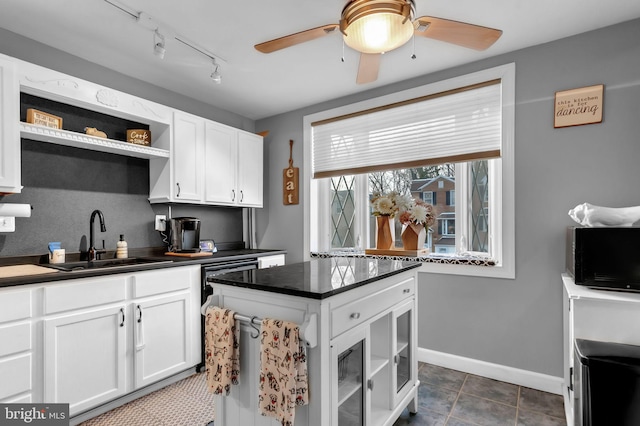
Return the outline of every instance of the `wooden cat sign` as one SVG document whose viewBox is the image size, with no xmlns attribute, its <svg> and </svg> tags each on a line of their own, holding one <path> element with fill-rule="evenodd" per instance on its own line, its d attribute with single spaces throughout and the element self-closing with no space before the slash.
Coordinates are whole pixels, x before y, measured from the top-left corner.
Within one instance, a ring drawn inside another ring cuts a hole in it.
<svg viewBox="0 0 640 426">
<path fill-rule="evenodd" d="M 299 169 L 293 166 L 292 150 L 294 141 L 290 139 L 290 148 L 289 167 L 283 170 L 283 205 L 295 205 L 299 204 Z"/>
</svg>

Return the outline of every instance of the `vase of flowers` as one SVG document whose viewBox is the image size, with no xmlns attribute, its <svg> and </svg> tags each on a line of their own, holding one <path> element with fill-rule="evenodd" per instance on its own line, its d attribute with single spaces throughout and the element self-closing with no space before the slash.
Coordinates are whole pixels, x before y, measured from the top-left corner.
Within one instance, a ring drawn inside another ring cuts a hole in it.
<svg viewBox="0 0 640 426">
<path fill-rule="evenodd" d="M 415 199 L 406 210 L 402 211 L 399 216 L 399 220 L 402 224 L 403 228 L 401 236 L 403 244 L 404 250 L 422 250 L 426 241 L 427 229 L 435 223 L 436 218 L 433 206 L 419 199 Z"/>
<path fill-rule="evenodd" d="M 395 244 L 395 222 L 394 218 L 399 211 L 406 209 L 409 203 L 407 197 L 400 195 L 395 192 L 391 192 L 386 194 L 378 193 L 374 193 L 371 199 L 372 213 L 376 218 L 376 249 L 382 249 L 387 250 L 393 248 Z"/>
</svg>

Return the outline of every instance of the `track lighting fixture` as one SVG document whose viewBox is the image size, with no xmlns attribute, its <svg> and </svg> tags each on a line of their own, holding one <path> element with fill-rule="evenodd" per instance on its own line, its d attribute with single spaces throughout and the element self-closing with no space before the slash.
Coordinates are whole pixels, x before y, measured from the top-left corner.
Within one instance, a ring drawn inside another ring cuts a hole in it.
<svg viewBox="0 0 640 426">
<path fill-rule="evenodd" d="M 215 58 L 213 58 L 213 69 L 214 69 L 211 75 L 211 78 L 213 82 L 217 84 L 221 84 L 221 75 L 219 71 L 219 63 L 218 65 Z"/>
<path fill-rule="evenodd" d="M 166 51 L 165 44 L 165 37 L 156 29 L 154 32 L 154 55 L 160 58 L 161 59 L 163 59 Z"/>
</svg>

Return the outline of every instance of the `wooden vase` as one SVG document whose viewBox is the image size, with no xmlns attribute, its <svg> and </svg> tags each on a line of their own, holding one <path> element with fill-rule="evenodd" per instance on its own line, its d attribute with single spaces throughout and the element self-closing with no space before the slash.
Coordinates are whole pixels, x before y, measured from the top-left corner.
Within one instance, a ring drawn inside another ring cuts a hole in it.
<svg viewBox="0 0 640 426">
<path fill-rule="evenodd" d="M 405 250 L 423 250 L 426 239 L 426 230 L 424 225 L 411 223 L 403 226 L 403 230 L 401 235 L 403 246 Z"/>
<path fill-rule="evenodd" d="M 395 239 L 395 228 L 394 219 L 389 216 L 376 216 L 376 249 L 386 250 L 390 249 L 394 247 Z"/>
</svg>

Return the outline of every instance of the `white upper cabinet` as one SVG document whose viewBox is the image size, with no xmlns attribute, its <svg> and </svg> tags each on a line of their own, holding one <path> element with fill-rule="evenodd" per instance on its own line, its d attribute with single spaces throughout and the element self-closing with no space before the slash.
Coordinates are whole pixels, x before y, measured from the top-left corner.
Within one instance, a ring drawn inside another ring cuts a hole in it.
<svg viewBox="0 0 640 426">
<path fill-rule="evenodd" d="M 175 201 L 198 202 L 202 200 L 202 152 L 204 141 L 204 121 L 202 118 L 176 111 L 174 114 L 174 142 L 172 150 L 173 156 L 173 168 L 174 184 L 172 190 L 172 194 Z"/>
<path fill-rule="evenodd" d="M 238 156 L 238 133 L 235 129 L 212 122 L 206 122 L 205 163 L 205 201 L 209 203 L 228 205 L 236 205 L 238 200 L 236 168 L 234 159 Z"/>
<path fill-rule="evenodd" d="M 173 135 L 173 143 L 171 151 L 171 178 L 167 179 L 167 174 L 162 172 L 165 163 L 158 161 L 150 162 L 151 185 L 150 202 L 177 202 L 197 204 L 249 207 L 263 207 L 263 137 L 193 115 L 177 111 L 174 114 Z"/>
<path fill-rule="evenodd" d="M 0 55 L 0 193 L 20 193 L 22 188 L 21 183 L 21 145 L 19 131 L 19 82 L 16 73 L 16 67 L 15 63 Z"/>
<path fill-rule="evenodd" d="M 262 136 L 242 131 L 213 122 L 207 122 L 206 126 L 205 161 L 205 203 L 247 207 L 263 207 L 263 140 Z"/>
<path fill-rule="evenodd" d="M 237 161 L 238 173 L 238 183 L 239 197 L 238 204 L 245 207 L 263 207 L 263 136 L 242 132 L 238 134 L 238 157 Z"/>
</svg>

